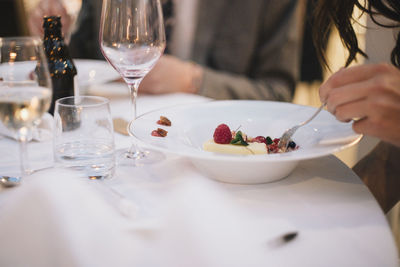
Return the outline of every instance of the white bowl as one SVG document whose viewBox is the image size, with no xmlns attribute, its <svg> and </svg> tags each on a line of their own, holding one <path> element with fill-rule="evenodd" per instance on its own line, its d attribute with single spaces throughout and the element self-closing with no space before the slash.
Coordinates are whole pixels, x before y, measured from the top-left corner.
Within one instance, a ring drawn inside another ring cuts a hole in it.
<svg viewBox="0 0 400 267">
<path fill-rule="evenodd" d="M 240 127 L 241 131 L 253 137 L 260 135 L 278 138 L 288 128 L 310 117 L 317 110 L 312 107 L 280 102 L 263 101 L 233 100 L 231 101 L 213 101 L 195 104 L 170 107 L 153 111 L 138 117 L 136 121 L 130 125 L 130 133 L 144 145 L 149 148 L 166 153 L 176 154 L 190 159 L 199 170 L 208 176 L 222 182 L 245 184 L 253 184 L 271 182 L 288 176 L 301 160 L 309 159 L 324 156 L 351 146 L 357 143 L 363 137 L 353 132 L 351 124 L 338 122 L 329 112 L 324 110 L 309 124 L 299 129 L 292 139 L 300 146 L 298 150 L 286 153 L 258 155 L 232 155 L 209 152 L 202 149 L 202 144 L 212 138 L 215 129 L 220 123 L 225 123 L 233 130 Z M 168 131 L 168 135 L 164 138 L 151 136 L 151 132 L 159 127 Z M 167 116 L 172 122 L 172 127 L 162 126 L 156 123 L 160 116 Z"/>
<path fill-rule="evenodd" d="M 103 60 L 81 59 L 73 59 L 75 65 L 77 69 L 78 75 L 78 84 L 81 89 L 86 90 L 87 87 L 101 84 L 116 80 L 120 78 L 119 74 L 107 61 Z"/>
</svg>

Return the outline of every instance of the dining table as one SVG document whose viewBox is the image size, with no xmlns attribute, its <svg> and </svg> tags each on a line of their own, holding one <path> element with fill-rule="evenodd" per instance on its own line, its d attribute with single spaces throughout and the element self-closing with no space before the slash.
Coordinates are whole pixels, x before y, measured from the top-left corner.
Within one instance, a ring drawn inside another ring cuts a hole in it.
<svg viewBox="0 0 400 267">
<path fill-rule="evenodd" d="M 113 178 L 103 180 L 82 179 L 76 171 L 63 168 L 54 164 L 52 139 L 28 142 L 29 166 L 37 171 L 23 178 L 20 185 L 12 188 L 0 187 L 0 266 L 186 266 L 247 266 L 315 266 L 384 267 L 399 266 L 397 248 L 389 225 L 382 210 L 369 190 L 351 169 L 333 155 L 301 161 L 290 175 L 275 182 L 251 185 L 222 183 L 206 176 L 185 157 L 164 153 L 162 159 L 156 163 L 133 166 L 117 166 Z M 85 94 L 104 96 L 110 100 L 112 118 L 130 121 L 129 93 L 125 84 L 113 81 L 89 85 L 85 90 Z M 138 114 L 169 106 L 214 101 L 199 95 L 179 93 L 158 95 L 139 94 L 137 101 Z M 18 175 L 18 144 L 14 139 L 2 136 L 0 140 L 0 175 Z M 115 149 L 126 148 L 131 144 L 131 136 L 115 132 Z"/>
</svg>

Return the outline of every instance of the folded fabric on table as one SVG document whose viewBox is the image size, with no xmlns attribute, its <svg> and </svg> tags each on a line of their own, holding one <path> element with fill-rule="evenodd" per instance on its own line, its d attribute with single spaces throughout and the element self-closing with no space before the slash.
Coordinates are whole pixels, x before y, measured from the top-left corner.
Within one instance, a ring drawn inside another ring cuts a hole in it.
<svg viewBox="0 0 400 267">
<path fill-rule="evenodd" d="M 124 230 L 127 226 L 127 220 L 118 213 L 111 205 L 107 204 L 106 197 L 96 190 L 96 183 L 102 183 L 102 181 L 93 181 L 80 179 L 76 172 L 65 169 L 52 169 L 45 171 L 39 172 L 25 178 L 18 188 L 0 190 L 0 243 L 3 249 L 0 250 L 0 266 L 124 266 L 129 266 L 138 251 L 134 243 L 134 239 Z"/>
<path fill-rule="evenodd" d="M 38 142 L 50 140 L 52 137 L 53 122 L 53 118 L 51 114 L 47 113 L 45 113 L 42 117 L 39 125 L 33 127 L 31 132 L 28 137 L 29 141 L 33 140 Z M 16 132 L 9 129 L 1 122 L 0 123 L 0 138 L 3 136 L 15 139 L 17 139 L 17 134 Z"/>
</svg>

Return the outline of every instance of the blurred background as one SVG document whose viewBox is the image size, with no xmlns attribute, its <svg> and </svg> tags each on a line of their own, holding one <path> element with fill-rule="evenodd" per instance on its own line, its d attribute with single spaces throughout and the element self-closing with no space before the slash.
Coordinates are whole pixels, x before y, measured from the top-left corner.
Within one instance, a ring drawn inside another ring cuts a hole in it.
<svg viewBox="0 0 400 267">
<path fill-rule="evenodd" d="M 0 0 L 0 19 L 1 23 L 0 32 L 0 36 L 4 37 L 13 36 L 37 35 L 42 36 L 42 18 L 43 14 L 51 15 L 55 15 L 57 14 L 46 14 L 55 9 L 59 10 L 58 5 L 62 6 L 65 12 L 58 15 L 62 15 L 63 28 L 67 30 L 64 32 L 65 38 L 68 43 L 70 36 L 75 29 L 75 23 L 82 4 L 82 0 Z"/>
</svg>

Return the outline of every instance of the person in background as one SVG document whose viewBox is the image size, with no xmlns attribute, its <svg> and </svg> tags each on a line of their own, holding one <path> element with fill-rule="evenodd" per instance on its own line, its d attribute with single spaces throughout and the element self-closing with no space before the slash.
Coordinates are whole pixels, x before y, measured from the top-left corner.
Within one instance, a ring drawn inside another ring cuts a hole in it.
<svg viewBox="0 0 400 267">
<path fill-rule="evenodd" d="M 366 56 L 360 47 L 353 28 L 353 8 L 357 6 L 370 15 L 374 22 L 381 26 L 394 28 L 397 32 L 396 44 L 391 53 L 391 64 L 367 64 L 347 68 L 343 68 L 331 76 L 320 88 L 320 101 L 327 103 L 328 110 L 339 120 L 345 122 L 353 121 L 353 128 L 355 132 L 380 138 L 382 140 L 375 149 L 354 167 L 354 171 L 358 174 L 374 195 L 385 212 L 389 211 L 400 199 L 400 32 L 400 1 L 394 0 L 367 0 L 365 7 L 357 0 L 319 0 L 315 10 L 314 38 L 317 49 L 322 61 L 326 64 L 323 47 L 323 42 L 330 25 L 334 25 L 338 30 L 342 40 L 349 52 L 346 67 L 354 60 L 357 54 Z M 392 20 L 392 24 L 386 25 L 379 24 L 379 16 L 383 16 Z"/>
<path fill-rule="evenodd" d="M 43 37 L 44 32 L 43 27 L 43 17 L 47 15 L 57 15 L 61 16 L 61 21 L 64 33 L 69 32 L 72 25 L 72 18 L 68 13 L 61 0 L 40 0 L 34 8 L 32 8 L 32 12 L 28 15 L 27 23 L 31 35 Z"/>
<path fill-rule="evenodd" d="M 102 7 L 102 0 L 82 0 L 82 4 L 76 23 L 76 30 L 72 35 L 69 47 L 72 57 L 77 58 L 100 59 L 104 59 L 100 49 L 99 38 L 100 23 Z"/>
<path fill-rule="evenodd" d="M 254 0 L 250 1 L 234 0 L 174 0 L 174 23 L 167 54 L 163 55 L 151 72 L 145 77 L 140 86 L 139 92 L 153 94 L 180 92 L 194 93 L 217 99 L 254 99 L 288 101 L 292 100 L 299 71 L 299 62 L 301 46 L 302 26 L 301 1 L 291 0 Z M 99 25 L 102 0 L 83 0 L 81 13 L 78 19 L 78 28 L 71 38 L 70 49 L 74 57 L 87 58 L 101 58 L 98 40 Z"/>
</svg>

